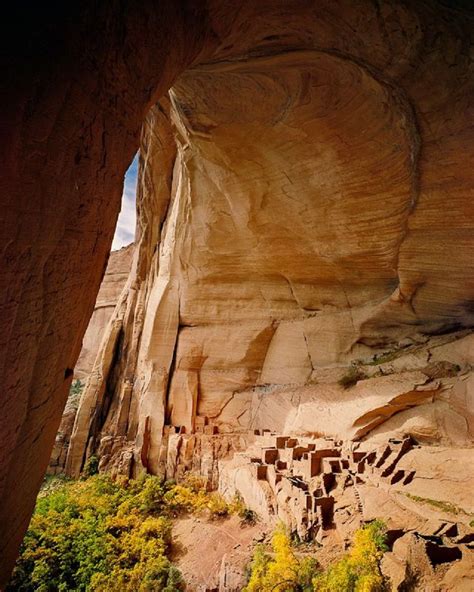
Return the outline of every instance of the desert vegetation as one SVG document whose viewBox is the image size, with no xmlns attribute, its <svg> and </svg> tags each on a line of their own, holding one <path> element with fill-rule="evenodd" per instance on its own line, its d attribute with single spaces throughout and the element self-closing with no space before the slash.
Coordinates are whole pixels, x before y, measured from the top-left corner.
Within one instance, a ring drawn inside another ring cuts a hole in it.
<svg viewBox="0 0 474 592">
<path fill-rule="evenodd" d="M 378 565 L 386 548 L 385 525 L 377 520 L 359 529 L 355 534 L 351 550 L 338 561 L 325 570 L 320 567 L 316 559 L 317 555 L 299 555 L 292 545 L 290 536 L 283 525 L 278 526 L 273 535 L 270 550 L 266 550 L 262 545 L 256 547 L 251 565 L 250 577 L 244 592 L 379 592 L 388 589 Z"/>
<path fill-rule="evenodd" d="M 69 393 L 68 400 L 68 404 L 69 404 L 77 409 L 79 402 L 81 396 L 85 385 L 85 383 L 79 379 L 77 379 L 72 382 Z"/>
<path fill-rule="evenodd" d="M 463 514 L 469 516 L 469 512 L 458 506 L 450 502 L 428 498 L 406 493 L 406 497 L 407 497 L 413 501 L 431 506 L 443 512 L 452 514 L 456 515 Z"/>
<path fill-rule="evenodd" d="M 190 479 L 180 485 L 165 481 L 149 475 L 136 480 L 115 479 L 102 475 L 95 475 L 76 481 L 55 478 L 46 482 L 40 495 L 12 577 L 7 592 L 93 591 L 102 592 L 113 590 L 130 591 L 154 591 L 173 592 L 185 589 L 180 571 L 170 562 L 172 519 L 183 513 L 205 513 L 212 519 L 235 513 L 249 518 L 240 499 L 228 504 L 219 494 L 207 492 L 200 479 Z"/>
<path fill-rule="evenodd" d="M 207 492 L 200 478 L 190 477 L 182 483 L 167 482 L 150 475 L 134 480 L 95 474 L 76 481 L 55 477 L 46 481 L 38 498 L 34 514 L 22 546 L 7 592 L 65 592 L 70 590 L 104 592 L 112 590 L 148 592 L 178 592 L 185 589 L 183 577 L 171 560 L 173 519 L 184 514 L 204 514 L 211 520 L 237 514 L 244 524 L 256 521 L 256 515 L 247 508 L 238 495 L 229 503 L 215 492 Z M 385 588 L 378 564 L 385 548 L 384 525 L 376 521 L 357 531 L 351 551 L 325 571 L 319 566 L 315 549 L 301 553 L 282 523 L 274 530 L 269 549 L 263 544 L 257 545 L 250 563 L 246 592 L 377 592 Z"/>
</svg>

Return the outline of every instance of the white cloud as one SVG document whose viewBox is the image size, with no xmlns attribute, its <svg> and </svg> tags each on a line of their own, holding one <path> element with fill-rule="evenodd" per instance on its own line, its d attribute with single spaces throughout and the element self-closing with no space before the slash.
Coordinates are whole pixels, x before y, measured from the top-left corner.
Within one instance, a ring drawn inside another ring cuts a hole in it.
<svg viewBox="0 0 474 592">
<path fill-rule="evenodd" d="M 112 245 L 112 250 L 117 250 L 133 242 L 135 238 L 136 214 L 136 189 L 138 169 L 138 155 L 136 155 L 125 175 L 122 199 L 121 211 L 118 218 L 117 225 Z"/>
</svg>

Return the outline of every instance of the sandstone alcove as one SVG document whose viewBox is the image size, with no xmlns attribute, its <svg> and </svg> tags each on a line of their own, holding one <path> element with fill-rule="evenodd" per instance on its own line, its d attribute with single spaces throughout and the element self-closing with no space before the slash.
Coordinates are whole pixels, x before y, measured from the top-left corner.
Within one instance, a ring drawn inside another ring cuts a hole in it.
<svg viewBox="0 0 474 592">
<path fill-rule="evenodd" d="M 165 423 L 195 430 L 196 415 L 214 418 L 219 429 L 233 431 L 240 416 L 244 431 L 253 427 L 246 415 L 257 385 L 308 385 L 327 364 L 345 364 L 418 335 L 441 334 L 473 326 L 472 209 L 472 51 L 473 15 L 468 3 L 428 2 L 246 2 L 79 3 L 60 7 L 32 7 L 5 20 L 5 143 L 2 168 L 2 413 L 0 421 L 0 519 L 2 564 L 0 582 L 7 579 L 46 468 L 85 331 L 103 275 L 118 213 L 123 175 L 138 147 L 141 151 L 138 234 L 130 283 L 108 340 L 113 350 L 119 331 L 124 343 L 120 380 L 103 427 L 150 471 L 159 472 L 161 442 Z M 78 427 L 68 461 L 71 474 L 80 470 L 87 445 L 100 443 L 101 430 L 91 433 L 85 406 L 83 428 Z M 105 351 L 97 381 L 89 389 L 90 409 L 104 392 L 112 356 Z M 417 397 L 406 384 L 402 403 L 395 388 L 391 405 L 410 407 Z M 369 409 L 361 409 L 359 429 L 375 426 Z M 290 398 L 283 392 L 281 410 Z"/>
</svg>

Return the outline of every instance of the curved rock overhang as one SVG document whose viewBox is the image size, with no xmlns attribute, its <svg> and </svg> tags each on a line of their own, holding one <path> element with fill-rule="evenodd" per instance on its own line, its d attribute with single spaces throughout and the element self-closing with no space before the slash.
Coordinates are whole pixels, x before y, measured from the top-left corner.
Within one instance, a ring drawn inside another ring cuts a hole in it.
<svg viewBox="0 0 474 592">
<path fill-rule="evenodd" d="M 171 108 L 178 135 L 181 183 L 210 197 L 193 211 L 184 257 L 189 277 L 207 265 L 213 272 L 197 281 L 183 282 L 179 314 L 185 325 L 211 322 L 230 291 L 247 304 L 233 311 L 245 319 L 300 314 L 315 357 L 320 354 L 316 336 L 335 326 L 334 310 L 345 316 L 340 330 L 333 331 L 335 352 L 396 337 L 410 330 L 437 331 L 472 325 L 472 164 L 472 12 L 466 3 L 416 2 L 209 2 L 156 2 L 94 4 L 86 2 L 53 11 L 43 7 L 5 21 L 10 26 L 1 40 L 7 44 L 4 164 L 2 168 L 2 338 L 1 342 L 2 408 L 0 431 L 0 585 L 7 577 L 27 525 L 54 440 L 81 343 L 104 269 L 118 212 L 123 175 L 137 147 L 141 125 L 147 111 L 172 85 Z M 143 244 L 136 263 L 144 275 L 151 259 Z M 149 229 L 151 244 L 158 231 Z"/>
</svg>

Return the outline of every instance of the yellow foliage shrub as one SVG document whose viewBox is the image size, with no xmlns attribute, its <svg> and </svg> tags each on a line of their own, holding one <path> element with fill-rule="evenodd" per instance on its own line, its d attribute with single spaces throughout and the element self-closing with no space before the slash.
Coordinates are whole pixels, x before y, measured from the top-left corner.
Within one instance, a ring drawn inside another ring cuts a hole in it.
<svg viewBox="0 0 474 592">
<path fill-rule="evenodd" d="M 385 550 L 385 528 L 382 522 L 377 520 L 359 529 L 355 534 L 353 546 L 348 555 L 330 567 L 326 572 L 315 577 L 313 581 L 314 590 L 321 592 L 381 592 L 386 589 L 385 582 L 379 567 L 379 563 Z"/>
<path fill-rule="evenodd" d="M 164 496 L 169 510 L 177 514 L 183 512 L 195 512 L 208 511 L 212 517 L 221 517 L 232 513 L 232 509 L 222 496 L 215 492 L 209 493 L 194 480 L 190 482 L 188 480 L 182 485 L 176 485 L 169 490 Z"/>
<path fill-rule="evenodd" d="M 282 525 L 276 529 L 272 539 L 272 553 L 267 553 L 261 545 L 256 548 L 251 565 L 250 577 L 244 592 L 380 592 L 385 591 L 385 583 L 379 568 L 379 563 L 385 549 L 385 530 L 381 521 L 376 521 L 356 531 L 351 552 L 323 572 L 319 571 L 317 562 L 312 558 L 307 557 L 303 558 L 297 556 L 292 548 L 290 538 Z"/>
<path fill-rule="evenodd" d="M 7 592 L 91 591 L 102 592 L 117 590 L 124 592 L 144 592 L 159 590 L 163 592 L 177 592 L 184 588 L 179 571 L 171 564 L 169 557 L 172 524 L 170 518 L 184 512 L 207 512 L 213 517 L 225 516 L 234 510 L 219 494 L 207 492 L 202 479 L 190 477 L 178 485 L 149 475 L 135 480 L 115 479 L 100 474 L 76 481 L 60 481 L 50 484 L 40 496 Z"/>
<path fill-rule="evenodd" d="M 280 524 L 275 531 L 272 538 L 272 544 L 273 556 L 266 554 L 261 544 L 256 548 L 253 559 L 250 578 L 244 592 L 295 592 L 301 590 L 310 590 L 311 576 L 316 567 L 315 559 L 307 558 L 301 559 L 297 558 L 292 548 L 290 538 L 284 526 Z"/>
</svg>

